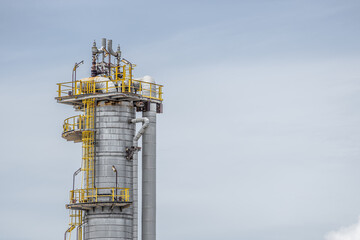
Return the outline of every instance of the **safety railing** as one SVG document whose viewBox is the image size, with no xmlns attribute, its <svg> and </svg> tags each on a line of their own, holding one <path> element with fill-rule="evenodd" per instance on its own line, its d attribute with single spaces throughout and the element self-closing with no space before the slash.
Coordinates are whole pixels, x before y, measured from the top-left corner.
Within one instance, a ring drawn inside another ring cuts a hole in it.
<svg viewBox="0 0 360 240">
<path fill-rule="evenodd" d="M 63 127 L 63 133 L 65 133 L 71 131 L 77 131 L 82 130 L 84 129 L 86 124 L 85 117 L 84 115 L 76 115 L 78 116 L 73 116 L 68 118 L 64 120 Z"/>
<path fill-rule="evenodd" d="M 75 96 L 84 94 L 95 93 L 111 93 L 115 92 L 122 93 L 132 93 L 137 94 L 150 99 L 163 100 L 162 96 L 163 92 L 162 90 L 163 86 L 158 84 L 146 82 L 140 80 L 128 79 L 122 79 L 120 80 L 95 81 L 83 80 L 78 80 L 71 82 L 58 83 L 58 97 Z"/>
<path fill-rule="evenodd" d="M 58 95 L 59 97 L 64 96 L 79 95 L 93 93 L 95 92 L 95 85 L 93 80 L 87 81 L 76 80 L 76 81 L 71 82 L 57 83 L 58 87 Z"/>
<path fill-rule="evenodd" d="M 87 189 L 81 189 L 71 190 L 70 193 L 70 203 L 80 203 L 101 202 L 128 202 L 130 198 L 129 193 L 129 189 L 127 188 L 91 188 Z"/>
</svg>

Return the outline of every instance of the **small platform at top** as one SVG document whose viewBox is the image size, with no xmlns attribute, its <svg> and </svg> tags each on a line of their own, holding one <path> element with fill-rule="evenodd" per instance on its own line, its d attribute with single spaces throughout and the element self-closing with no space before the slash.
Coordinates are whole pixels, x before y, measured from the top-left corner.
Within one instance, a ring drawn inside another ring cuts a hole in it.
<svg viewBox="0 0 360 240">
<path fill-rule="evenodd" d="M 138 94 L 124 93 L 96 93 L 94 94 L 86 94 L 71 96 L 72 95 L 68 96 L 56 97 L 55 98 L 59 104 L 60 103 L 71 105 L 82 105 L 82 101 L 86 99 L 95 98 L 99 101 L 99 100 L 120 101 L 128 100 L 129 101 L 149 101 L 157 103 L 161 103 L 163 101 L 156 99 L 148 98 Z"/>
<path fill-rule="evenodd" d="M 96 207 L 120 207 L 125 208 L 129 207 L 132 203 L 133 202 L 117 202 L 111 201 L 109 202 L 94 202 L 82 203 L 66 204 L 66 208 L 68 209 L 77 210 L 89 210 Z"/>
<path fill-rule="evenodd" d="M 86 78 L 72 82 L 58 83 L 58 96 L 55 98 L 57 102 L 72 105 L 81 105 L 83 100 L 94 98 L 97 100 L 103 100 L 120 101 L 124 100 L 139 101 L 148 101 L 160 103 L 162 102 L 162 85 L 140 81 L 141 80 L 112 80 L 103 78 L 92 77 L 94 78 Z"/>
</svg>

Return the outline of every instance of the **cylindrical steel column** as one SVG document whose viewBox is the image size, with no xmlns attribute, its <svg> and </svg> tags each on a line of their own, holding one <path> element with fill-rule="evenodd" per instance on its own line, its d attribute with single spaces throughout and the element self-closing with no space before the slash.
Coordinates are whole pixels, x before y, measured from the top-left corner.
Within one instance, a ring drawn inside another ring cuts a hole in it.
<svg viewBox="0 0 360 240">
<path fill-rule="evenodd" d="M 135 133 L 135 125 L 128 122 L 135 117 L 135 111 L 132 102 L 124 101 L 108 105 L 101 101 L 96 107 L 95 120 L 96 137 L 95 150 L 95 183 L 98 190 L 98 195 L 105 194 L 110 194 L 112 190 L 100 188 L 114 188 L 116 184 L 116 174 L 111 167 L 115 165 L 118 175 L 117 181 L 119 188 L 130 188 L 130 201 L 132 201 L 133 191 L 132 193 L 133 181 L 133 162 L 126 159 L 126 147 L 132 146 Z M 133 236 L 133 213 L 132 206 L 124 209 L 108 207 L 99 207 L 86 211 L 84 220 L 86 224 L 84 240 L 95 240 L 111 239 L 132 240 Z M 98 202 L 107 200 L 99 198 Z"/>
<path fill-rule="evenodd" d="M 143 113 L 143 117 L 149 118 L 149 125 L 143 135 L 142 140 L 142 207 L 142 240 L 156 240 L 156 103 L 150 103 L 150 110 Z"/>
</svg>

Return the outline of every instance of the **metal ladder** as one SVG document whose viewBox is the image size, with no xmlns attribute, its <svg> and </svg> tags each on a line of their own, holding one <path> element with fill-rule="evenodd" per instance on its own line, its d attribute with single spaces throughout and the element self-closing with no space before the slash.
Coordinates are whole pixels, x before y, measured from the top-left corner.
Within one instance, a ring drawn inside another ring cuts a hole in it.
<svg viewBox="0 0 360 240">
<path fill-rule="evenodd" d="M 94 174 L 95 140 L 95 125 L 94 121 L 95 109 L 95 98 L 90 98 L 82 101 L 83 105 L 84 114 L 82 118 L 84 122 L 84 129 L 82 132 L 82 163 L 81 170 L 83 173 L 81 187 L 83 189 L 85 189 L 85 195 L 93 195 L 92 190 L 95 184 Z M 83 224 L 83 210 L 70 210 L 70 219 L 69 228 L 66 230 L 64 240 L 71 239 L 71 233 L 76 227 L 78 228 L 77 235 L 77 240 L 82 240 L 83 232 L 82 226 Z M 90 81 L 82 83 L 80 88 L 83 94 L 91 94 L 95 93 L 95 81 Z"/>
</svg>

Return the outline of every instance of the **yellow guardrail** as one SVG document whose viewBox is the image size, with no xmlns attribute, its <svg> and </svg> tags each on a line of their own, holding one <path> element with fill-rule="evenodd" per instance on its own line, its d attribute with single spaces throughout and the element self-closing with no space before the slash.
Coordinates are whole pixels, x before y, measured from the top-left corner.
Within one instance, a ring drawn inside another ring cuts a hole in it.
<svg viewBox="0 0 360 240">
<path fill-rule="evenodd" d="M 115 202 L 128 202 L 130 198 L 129 195 L 129 189 L 127 188 L 91 188 L 87 189 L 81 189 L 71 190 L 70 193 L 70 203 L 79 203 L 96 202 L 100 201 Z"/>
<path fill-rule="evenodd" d="M 73 131 L 82 130 L 85 128 L 85 116 L 83 115 L 76 115 L 78 116 L 73 116 L 68 118 L 64 120 L 63 127 L 63 131 L 64 133 L 69 131 Z"/>
<path fill-rule="evenodd" d="M 145 82 L 143 81 L 131 79 L 123 79 L 119 80 L 93 81 L 75 80 L 77 81 L 71 82 L 57 83 L 58 87 L 58 97 L 75 96 L 84 94 L 95 93 L 108 93 L 112 92 L 127 93 L 132 93 L 137 94 L 150 99 L 163 100 L 162 96 L 163 92 L 162 90 L 163 86 L 158 84 Z"/>
</svg>

